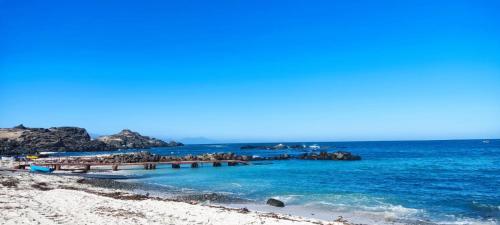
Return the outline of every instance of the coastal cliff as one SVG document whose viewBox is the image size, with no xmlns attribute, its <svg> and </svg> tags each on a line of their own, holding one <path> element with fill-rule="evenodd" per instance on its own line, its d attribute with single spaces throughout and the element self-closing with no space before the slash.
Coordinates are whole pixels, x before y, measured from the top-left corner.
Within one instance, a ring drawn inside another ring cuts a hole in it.
<svg viewBox="0 0 500 225">
<path fill-rule="evenodd" d="M 138 132 L 134 132 L 127 129 L 123 129 L 120 133 L 112 135 L 98 137 L 97 140 L 103 142 L 108 146 L 112 148 L 139 148 L 162 147 L 169 147 L 182 146 L 183 144 L 173 141 L 167 143 L 167 142 L 161 140 L 140 135 Z"/>
<path fill-rule="evenodd" d="M 119 133 L 114 135 L 104 136 L 100 137 L 95 140 L 92 140 L 86 129 L 77 127 L 63 127 L 41 128 L 28 128 L 22 125 L 11 128 L 0 128 L 0 155 L 6 155 L 29 154 L 39 151 L 96 151 L 135 148 L 168 147 L 180 146 L 183 144 L 173 141 L 168 143 L 161 140 L 140 135 L 141 134 L 126 129 Z"/>
</svg>

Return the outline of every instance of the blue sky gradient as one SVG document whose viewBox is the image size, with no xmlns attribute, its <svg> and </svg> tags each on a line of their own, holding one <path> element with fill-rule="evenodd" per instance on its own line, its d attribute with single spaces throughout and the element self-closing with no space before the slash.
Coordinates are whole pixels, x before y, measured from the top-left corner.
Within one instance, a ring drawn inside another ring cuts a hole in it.
<svg viewBox="0 0 500 225">
<path fill-rule="evenodd" d="M 185 137 L 205 137 L 222 141 L 309 141 L 500 138 L 500 3 L 496 1 L 199 1 L 0 1 L 0 127 L 10 127 L 20 123 L 34 127 L 43 127 L 68 125 L 86 127 L 91 133 L 106 134 L 128 128 L 153 136 L 179 139 Z"/>
</svg>

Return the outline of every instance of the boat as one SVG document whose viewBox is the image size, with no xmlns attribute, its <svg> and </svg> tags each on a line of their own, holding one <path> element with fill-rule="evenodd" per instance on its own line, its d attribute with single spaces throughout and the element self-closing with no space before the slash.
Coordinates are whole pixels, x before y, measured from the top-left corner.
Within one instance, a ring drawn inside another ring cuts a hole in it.
<svg viewBox="0 0 500 225">
<path fill-rule="evenodd" d="M 483 140 L 482 143 L 483 143 L 487 144 L 491 142 L 488 140 Z"/>
<path fill-rule="evenodd" d="M 29 159 L 33 160 L 34 159 L 38 159 L 39 157 L 40 156 L 32 155 L 27 155 L 26 158 Z"/>
<path fill-rule="evenodd" d="M 15 161 L 15 157 L 9 156 L 2 156 L 1 159 L 3 161 Z"/>
<path fill-rule="evenodd" d="M 51 173 L 54 169 L 52 168 L 41 166 L 31 164 L 30 167 L 31 172 L 36 172 Z"/>
<path fill-rule="evenodd" d="M 37 154 L 38 158 L 47 158 L 53 155 L 58 154 L 58 152 L 39 152 L 38 156 Z"/>
<path fill-rule="evenodd" d="M 320 146 L 316 144 L 311 145 L 309 147 L 310 149 L 314 149 L 315 150 L 320 149 Z"/>
<path fill-rule="evenodd" d="M 60 153 L 58 152 L 54 152 L 44 151 L 46 152 L 43 151 L 38 153 L 45 155 L 50 155 Z"/>
<path fill-rule="evenodd" d="M 71 173 L 80 174 L 87 173 L 87 170 L 79 169 L 75 170 L 72 170 Z"/>
</svg>

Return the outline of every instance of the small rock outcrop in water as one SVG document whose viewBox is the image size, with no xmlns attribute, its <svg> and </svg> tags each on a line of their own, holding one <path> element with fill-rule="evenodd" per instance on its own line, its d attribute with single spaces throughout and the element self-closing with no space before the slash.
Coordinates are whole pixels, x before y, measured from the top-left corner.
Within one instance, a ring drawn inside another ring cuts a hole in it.
<svg viewBox="0 0 500 225">
<path fill-rule="evenodd" d="M 244 150 L 247 149 L 252 149 L 269 150 L 279 150 L 291 148 L 305 148 L 301 145 L 297 145 L 289 146 L 281 144 L 277 144 L 277 145 L 270 146 L 266 145 L 245 145 L 240 147 L 240 149 Z"/>
<path fill-rule="evenodd" d="M 271 198 L 267 200 L 266 204 L 277 207 L 285 207 L 285 205 L 282 201 L 272 198 Z"/>
<path fill-rule="evenodd" d="M 31 154 L 40 151 L 91 151 L 114 150 L 122 148 L 139 148 L 162 147 L 179 146 L 183 144 L 175 142 L 168 143 L 163 141 L 143 136 L 135 132 L 125 130 L 118 134 L 104 137 L 112 137 L 117 139 L 123 139 L 123 141 L 110 141 L 92 140 L 89 134 L 84 128 L 74 127 L 66 127 L 38 128 L 27 128 L 21 124 L 13 128 L 0 128 L 0 155 L 8 155 Z"/>
<path fill-rule="evenodd" d="M 297 144 L 291 145 L 278 144 L 276 145 L 245 145 L 240 147 L 240 149 L 245 150 L 251 149 L 268 150 L 275 150 L 294 149 L 302 149 L 309 148 L 305 145 L 301 145 Z"/>
<path fill-rule="evenodd" d="M 357 155 L 353 155 L 352 153 L 343 151 L 339 151 L 337 152 L 330 153 L 326 152 L 320 152 L 319 154 L 315 153 L 306 153 L 300 156 L 299 155 L 299 159 L 316 160 L 361 160 L 361 157 Z"/>
</svg>

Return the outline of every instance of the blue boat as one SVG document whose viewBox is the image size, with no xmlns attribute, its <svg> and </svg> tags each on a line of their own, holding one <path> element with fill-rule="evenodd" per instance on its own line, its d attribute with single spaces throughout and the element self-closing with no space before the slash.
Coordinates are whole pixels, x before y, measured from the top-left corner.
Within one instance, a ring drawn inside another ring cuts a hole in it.
<svg viewBox="0 0 500 225">
<path fill-rule="evenodd" d="M 42 166 L 32 165 L 34 164 L 30 165 L 30 168 L 31 172 L 37 172 L 50 173 L 55 169 L 51 168 Z"/>
</svg>

